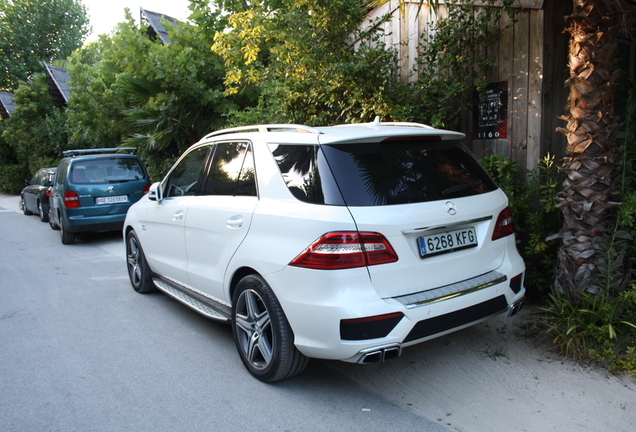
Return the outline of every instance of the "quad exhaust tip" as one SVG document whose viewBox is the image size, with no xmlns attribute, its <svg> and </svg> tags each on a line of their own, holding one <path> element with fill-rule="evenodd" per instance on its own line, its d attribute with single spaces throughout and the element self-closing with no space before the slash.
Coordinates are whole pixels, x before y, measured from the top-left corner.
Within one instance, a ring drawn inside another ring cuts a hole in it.
<svg viewBox="0 0 636 432">
<path fill-rule="evenodd" d="M 521 300 L 513 304 L 508 306 L 508 317 L 511 317 L 517 314 L 523 308 L 524 300 L 526 299 L 521 299 Z"/>
<path fill-rule="evenodd" d="M 389 346 L 382 347 L 363 354 L 358 363 L 363 364 L 371 364 L 378 363 L 394 359 L 400 356 L 402 349 L 400 345 L 391 345 Z"/>
</svg>

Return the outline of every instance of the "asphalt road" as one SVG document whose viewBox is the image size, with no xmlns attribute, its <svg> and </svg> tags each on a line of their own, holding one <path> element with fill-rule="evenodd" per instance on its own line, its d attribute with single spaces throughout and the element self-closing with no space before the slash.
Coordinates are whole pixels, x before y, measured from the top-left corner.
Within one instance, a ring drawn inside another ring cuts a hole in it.
<svg viewBox="0 0 636 432">
<path fill-rule="evenodd" d="M 446 426 L 384 396 L 381 389 L 371 392 L 356 382 L 356 376 L 365 372 L 364 366 L 354 367 L 335 362 L 313 360 L 302 375 L 274 384 L 264 384 L 251 377 L 244 368 L 235 349 L 230 327 L 210 321 L 161 293 L 141 295 L 133 291 L 127 277 L 121 233 L 82 235 L 74 245 L 62 246 L 59 234 L 36 216 L 27 216 L 0 206 L 0 431 L 346 431 L 449 431 Z"/>
</svg>

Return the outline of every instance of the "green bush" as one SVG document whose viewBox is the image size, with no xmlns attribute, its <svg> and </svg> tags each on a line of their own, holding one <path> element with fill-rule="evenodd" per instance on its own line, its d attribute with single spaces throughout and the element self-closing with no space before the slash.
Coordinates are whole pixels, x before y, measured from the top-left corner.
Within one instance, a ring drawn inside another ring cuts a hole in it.
<svg viewBox="0 0 636 432">
<path fill-rule="evenodd" d="M 2 165 L 0 168 L 0 191 L 11 194 L 19 194 L 20 192 L 25 186 L 24 179 L 30 180 L 31 174 L 25 165 Z"/>
<path fill-rule="evenodd" d="M 594 296 L 584 292 L 579 302 L 563 294 L 551 294 L 548 304 L 542 309 L 546 312 L 540 323 L 553 339 L 553 344 L 566 356 L 578 361 L 589 359 L 603 363 L 614 373 L 626 372 L 636 377 L 636 302 L 636 283 L 631 288 L 613 297 L 607 294 L 598 294 Z"/>
<path fill-rule="evenodd" d="M 161 182 L 178 157 L 172 156 L 166 151 L 156 151 L 152 152 L 142 149 L 138 153 L 148 173 L 151 182 Z"/>
<path fill-rule="evenodd" d="M 527 265 L 525 285 L 528 290 L 528 295 L 532 297 L 541 296 L 551 288 L 554 278 L 554 270 L 556 263 L 558 242 L 548 242 L 546 238 L 558 232 L 561 227 L 561 218 L 555 206 L 555 197 L 558 183 L 556 167 L 554 163 L 554 156 L 549 155 L 539 160 L 537 172 L 526 171 L 527 181 L 521 181 L 520 176 L 520 170 L 516 161 L 511 161 L 500 155 L 494 155 L 482 159 L 481 163 L 508 197 L 515 222 L 518 249 Z"/>
</svg>

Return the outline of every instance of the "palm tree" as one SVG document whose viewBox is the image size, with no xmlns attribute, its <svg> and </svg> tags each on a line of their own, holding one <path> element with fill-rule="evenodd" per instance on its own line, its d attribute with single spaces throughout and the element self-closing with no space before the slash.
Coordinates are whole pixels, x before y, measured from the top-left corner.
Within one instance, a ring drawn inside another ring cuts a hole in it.
<svg viewBox="0 0 636 432">
<path fill-rule="evenodd" d="M 561 238 L 556 271 L 555 289 L 576 299 L 585 291 L 593 295 L 620 287 L 625 279 L 621 253 L 608 238 L 614 230 L 616 214 L 612 210 L 620 204 L 616 199 L 618 192 L 615 185 L 616 169 L 620 164 L 621 149 L 616 140 L 616 131 L 619 127 L 619 118 L 614 111 L 614 84 L 618 75 L 616 53 L 618 31 L 628 23 L 625 19 L 633 6 L 634 0 L 574 0 L 573 14 L 569 18 L 569 27 L 565 30 L 570 34 L 569 59 L 570 78 L 566 81 L 570 91 L 566 106 L 567 114 L 561 118 L 567 121 L 567 127 L 557 129 L 567 136 L 567 147 L 562 172 L 565 176 L 563 191 L 558 194 L 558 207 L 563 214 L 564 225 L 557 237 Z"/>
</svg>

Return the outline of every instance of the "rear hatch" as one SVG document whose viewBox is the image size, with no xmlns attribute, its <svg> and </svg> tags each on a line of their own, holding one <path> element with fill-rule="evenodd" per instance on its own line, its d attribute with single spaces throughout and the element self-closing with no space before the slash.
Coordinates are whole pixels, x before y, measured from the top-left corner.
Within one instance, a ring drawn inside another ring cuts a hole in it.
<svg viewBox="0 0 636 432">
<path fill-rule="evenodd" d="M 125 155 L 117 155 L 92 158 L 84 158 L 73 162 L 69 175 L 69 184 L 78 196 L 82 215 L 86 217 L 125 214 L 130 206 L 141 198 L 148 187 L 149 180 L 144 168 L 138 158 Z"/>
<path fill-rule="evenodd" d="M 322 145 L 322 149 L 359 231 L 379 232 L 386 237 L 398 255 L 398 262 L 368 267 L 373 285 L 380 296 L 384 298 L 399 296 L 443 286 L 484 274 L 499 267 L 506 255 L 506 240 L 491 241 L 491 235 L 499 214 L 507 205 L 507 198 L 473 157 L 456 138 L 446 139 L 435 137 L 394 137 L 375 142 Z"/>
</svg>

